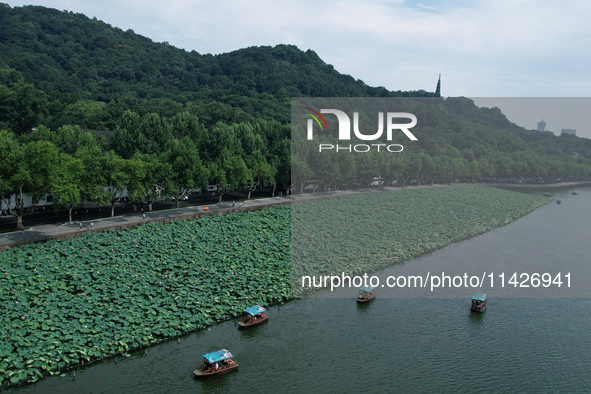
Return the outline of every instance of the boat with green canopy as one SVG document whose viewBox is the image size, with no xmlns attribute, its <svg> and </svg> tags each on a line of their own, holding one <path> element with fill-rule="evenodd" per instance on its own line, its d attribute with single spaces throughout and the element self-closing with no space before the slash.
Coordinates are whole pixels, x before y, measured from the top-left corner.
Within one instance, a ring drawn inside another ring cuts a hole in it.
<svg viewBox="0 0 591 394">
<path fill-rule="evenodd" d="M 267 310 L 261 306 L 256 305 L 251 307 L 250 307 L 243 311 L 243 316 L 240 320 L 239 325 L 241 327 L 247 327 L 259 324 L 264 322 L 268 320 L 269 316 L 263 313 Z"/>
<path fill-rule="evenodd" d="M 470 310 L 476 312 L 484 312 L 486 308 L 487 304 L 487 295 L 482 293 L 477 293 L 472 297 Z"/>
<path fill-rule="evenodd" d="M 225 349 L 220 349 L 220 350 L 210 353 L 202 355 L 204 362 L 198 366 L 196 370 L 193 372 L 195 377 L 202 377 L 224 373 L 225 373 L 238 368 L 238 363 L 232 360 L 233 355 Z"/>
</svg>

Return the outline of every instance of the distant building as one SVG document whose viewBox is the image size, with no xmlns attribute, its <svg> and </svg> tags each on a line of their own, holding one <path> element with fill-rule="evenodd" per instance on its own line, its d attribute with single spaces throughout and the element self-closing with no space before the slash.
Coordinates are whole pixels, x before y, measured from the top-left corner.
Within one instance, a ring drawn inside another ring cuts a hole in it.
<svg viewBox="0 0 591 394">
<path fill-rule="evenodd" d="M 576 129 L 561 129 L 561 135 L 565 134 L 576 135 Z"/>
<path fill-rule="evenodd" d="M 543 120 L 543 119 L 539 122 L 538 123 L 537 130 L 541 132 L 545 131 L 546 124 Z"/>
<path fill-rule="evenodd" d="M 435 93 L 435 97 L 441 97 L 441 74 L 439 74 L 439 78 L 437 84 Z"/>
</svg>

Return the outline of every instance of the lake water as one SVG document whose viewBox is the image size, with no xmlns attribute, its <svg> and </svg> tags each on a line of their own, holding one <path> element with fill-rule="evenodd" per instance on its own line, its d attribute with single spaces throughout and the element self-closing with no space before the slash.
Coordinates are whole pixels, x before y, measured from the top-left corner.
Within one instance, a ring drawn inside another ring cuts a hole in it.
<svg viewBox="0 0 591 394">
<path fill-rule="evenodd" d="M 434 294 L 412 293 L 409 289 L 388 295 L 379 288 L 376 300 L 366 304 L 356 304 L 354 291 L 348 298 L 325 291 L 313 298 L 297 300 L 269 308 L 270 320 L 259 327 L 241 330 L 231 321 L 149 348 L 147 354 L 142 350 L 129 357 L 111 358 L 67 373 L 66 377 L 52 377 L 16 389 L 23 392 L 56 393 L 142 393 L 255 392 L 263 393 L 320 392 L 591 392 L 591 300 L 585 289 L 591 282 L 591 188 L 576 188 L 580 195 L 572 196 L 571 190 L 551 191 L 563 204 L 550 203 L 507 226 L 440 250 L 430 255 L 383 270 L 379 275 L 399 275 L 444 272 L 454 274 L 492 272 L 571 272 L 571 288 L 486 288 L 489 298 L 487 311 L 482 314 L 468 312 L 472 289 Z M 220 348 L 231 350 L 240 366 L 235 372 L 202 380 L 193 379 L 192 373 L 203 354 Z"/>
</svg>

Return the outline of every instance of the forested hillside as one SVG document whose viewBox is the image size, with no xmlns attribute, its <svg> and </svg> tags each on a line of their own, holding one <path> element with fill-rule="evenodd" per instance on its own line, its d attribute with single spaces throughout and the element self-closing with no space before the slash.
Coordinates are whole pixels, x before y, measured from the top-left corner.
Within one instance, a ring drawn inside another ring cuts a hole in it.
<svg viewBox="0 0 591 394">
<path fill-rule="evenodd" d="M 4 3 L 0 8 L 0 83 L 6 86 L 26 82 L 45 93 L 41 99 L 50 107 L 42 118 L 44 124 L 54 126 L 71 123 L 94 129 L 112 129 L 121 113 L 128 109 L 138 112 L 155 112 L 162 116 L 170 116 L 181 111 L 183 106 L 195 113 L 205 122 L 250 120 L 254 117 L 278 120 L 286 124 L 289 120 L 289 97 L 294 96 L 343 96 L 434 95 L 426 92 L 390 92 L 383 88 L 370 87 L 361 81 L 339 73 L 323 61 L 311 50 L 304 52 L 293 46 L 257 47 L 243 49 L 221 55 L 201 54 L 176 48 L 165 43 L 157 43 L 130 30 L 125 31 L 84 15 L 36 6 L 10 8 Z"/>
<path fill-rule="evenodd" d="M 11 193 L 32 195 L 34 201 L 51 192 L 56 206 L 74 207 L 83 199 L 114 206 L 123 187 L 138 201 L 153 202 L 157 196 L 183 198 L 190 190 L 213 184 L 220 190 L 256 183 L 287 187 L 312 176 L 307 166 L 311 159 L 310 152 L 296 149 L 293 157 L 290 127 L 291 97 L 406 97 L 419 121 L 415 132 L 421 137 L 402 154 L 340 156 L 323 176 L 325 188 L 345 184 L 368 185 L 375 176 L 404 183 L 455 180 L 552 182 L 561 179 L 587 179 L 591 174 L 591 140 L 527 130 L 510 123 L 498 109 L 477 108 L 472 101 L 464 98 L 440 98 L 426 91 L 394 92 L 381 87 L 372 87 L 334 69 L 311 50 L 303 51 L 294 46 L 252 47 L 218 55 L 189 52 L 75 13 L 36 6 L 14 7 L 0 3 L 0 192 L 6 206 Z M 17 201 L 10 209 L 20 222 L 26 207 Z M 292 159 L 296 165 L 290 174 Z"/>
</svg>

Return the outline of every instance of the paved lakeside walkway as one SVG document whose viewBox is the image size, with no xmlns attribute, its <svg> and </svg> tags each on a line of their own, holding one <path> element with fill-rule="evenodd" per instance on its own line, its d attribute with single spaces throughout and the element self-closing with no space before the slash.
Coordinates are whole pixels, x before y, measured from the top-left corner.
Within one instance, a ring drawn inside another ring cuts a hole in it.
<svg viewBox="0 0 591 394">
<path fill-rule="evenodd" d="M 286 197 L 270 197 L 243 201 L 225 202 L 214 204 L 168 209 L 150 212 L 146 211 L 146 216 L 145 220 L 140 212 L 90 220 L 77 221 L 63 224 L 59 223 L 32 225 L 24 231 L 16 231 L 0 234 L 0 250 L 29 243 L 54 239 L 61 239 L 91 231 L 91 223 L 93 223 L 93 230 L 98 232 L 110 229 L 122 229 L 152 222 L 165 222 L 169 220 L 194 218 L 209 215 L 217 215 L 232 212 L 238 212 L 258 210 L 269 206 L 290 204 L 294 202 L 313 200 L 389 190 L 402 190 L 396 187 L 388 187 L 380 189 L 343 190 L 322 193 L 312 193 L 302 194 Z M 435 186 L 421 186 L 405 187 L 404 190 L 430 188 Z"/>
<path fill-rule="evenodd" d="M 268 206 L 289 204 L 297 202 L 352 195 L 363 193 L 390 191 L 413 190 L 454 186 L 463 186 L 463 184 L 454 184 L 450 185 L 434 185 L 406 186 L 402 189 L 398 187 L 386 187 L 378 189 L 341 190 L 329 192 L 310 193 L 284 197 L 272 197 L 243 201 L 237 201 L 233 204 L 229 202 L 225 202 L 209 205 L 185 207 L 147 212 L 145 221 L 140 212 L 112 217 L 79 221 L 63 224 L 59 223 L 32 225 L 24 232 L 18 231 L 0 234 L 0 251 L 9 247 L 53 239 L 61 239 L 91 231 L 90 226 L 93 222 L 93 231 L 102 231 L 110 229 L 123 229 L 151 222 L 165 222 L 170 220 L 195 218 L 212 214 L 216 215 L 235 212 L 258 210 Z M 524 187 L 544 188 L 589 185 L 589 182 L 577 183 L 572 182 L 550 185 L 529 185 Z M 517 185 L 487 184 L 483 186 L 515 186 Z"/>
</svg>

